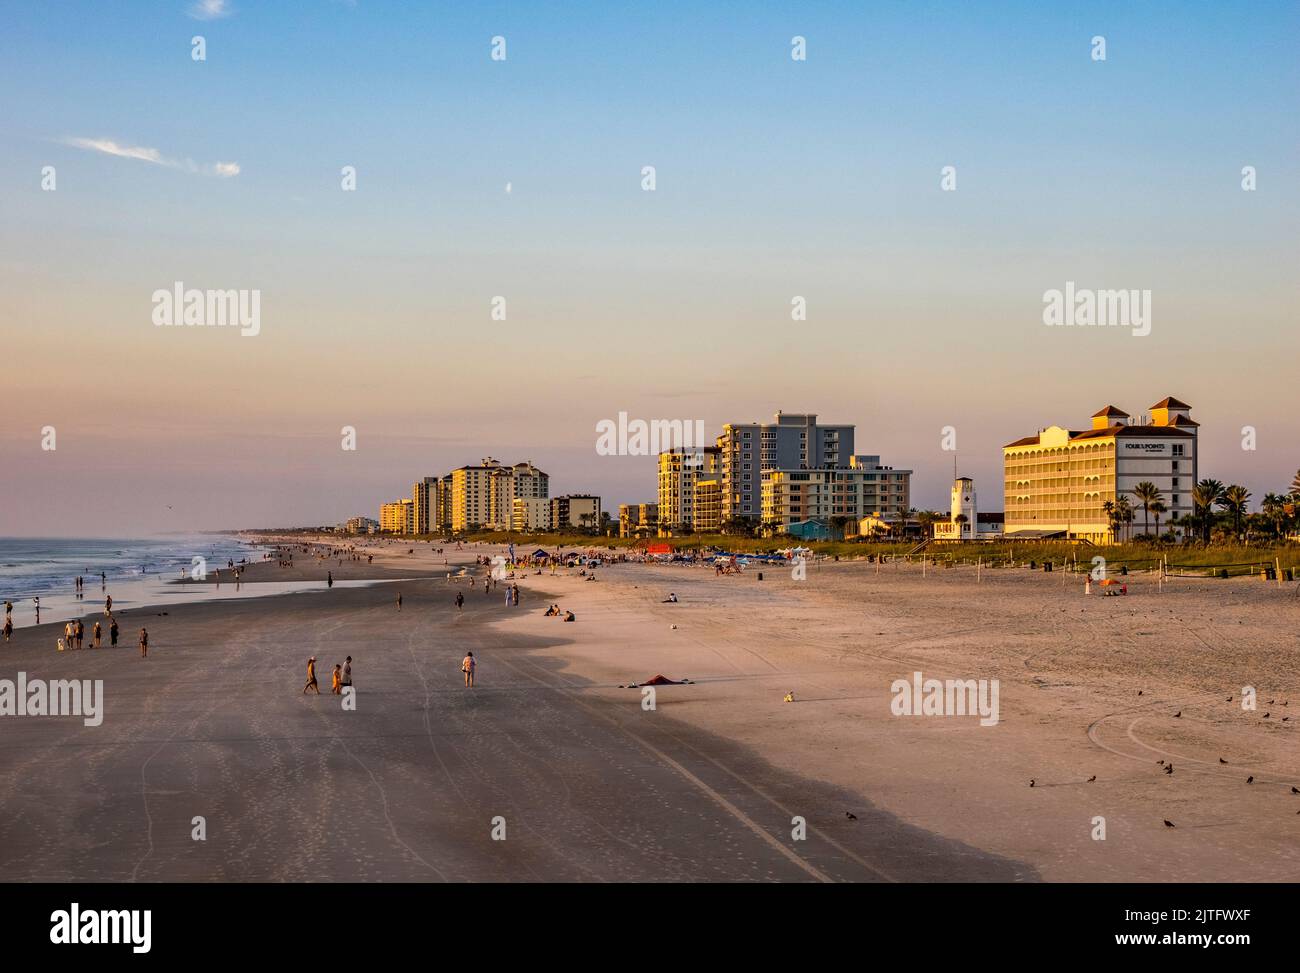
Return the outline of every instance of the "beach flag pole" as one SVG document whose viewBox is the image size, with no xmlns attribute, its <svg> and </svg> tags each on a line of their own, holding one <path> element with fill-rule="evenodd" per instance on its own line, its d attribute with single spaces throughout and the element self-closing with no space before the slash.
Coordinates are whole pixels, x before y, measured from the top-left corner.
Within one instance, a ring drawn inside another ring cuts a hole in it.
<svg viewBox="0 0 1300 973">
<path fill-rule="evenodd" d="M 1279 589 L 1284 588 L 1282 572 L 1280 566 L 1280 557 L 1275 557 L 1275 575 Z"/>
<path fill-rule="evenodd" d="M 977 560 L 977 584 L 980 583 L 982 574 L 982 557 Z"/>
</svg>

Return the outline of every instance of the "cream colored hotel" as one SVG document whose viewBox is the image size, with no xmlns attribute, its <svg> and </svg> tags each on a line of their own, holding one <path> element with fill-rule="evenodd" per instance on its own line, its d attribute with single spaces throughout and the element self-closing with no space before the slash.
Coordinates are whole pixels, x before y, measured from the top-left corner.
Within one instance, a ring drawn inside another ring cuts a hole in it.
<svg viewBox="0 0 1300 973">
<path fill-rule="evenodd" d="M 1005 528 L 1008 538 L 1059 537 L 1107 544 L 1111 540 L 1109 520 L 1104 504 L 1132 491 L 1137 484 L 1149 480 L 1164 494 L 1167 520 L 1193 514 L 1191 491 L 1197 480 L 1197 424 L 1190 416 L 1190 406 L 1174 398 L 1166 398 L 1150 407 L 1150 415 L 1134 422 L 1129 414 L 1111 405 L 1093 414 L 1091 428 L 1077 432 L 1055 425 L 1004 446 L 1005 500 Z"/>
</svg>

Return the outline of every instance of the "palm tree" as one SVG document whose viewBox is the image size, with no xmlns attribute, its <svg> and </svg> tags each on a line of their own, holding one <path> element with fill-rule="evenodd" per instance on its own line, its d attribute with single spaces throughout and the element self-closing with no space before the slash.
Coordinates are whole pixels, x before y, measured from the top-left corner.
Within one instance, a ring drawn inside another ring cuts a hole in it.
<svg viewBox="0 0 1300 973">
<path fill-rule="evenodd" d="M 1219 481 L 1211 479 L 1203 479 L 1192 488 L 1192 499 L 1194 509 L 1201 522 L 1203 539 L 1208 544 L 1212 517 L 1212 508 L 1222 495 L 1224 488 L 1223 484 Z"/>
<path fill-rule="evenodd" d="M 1163 513 L 1167 512 L 1167 507 L 1162 499 L 1156 499 L 1150 503 L 1149 510 L 1155 517 L 1156 527 L 1155 536 L 1158 541 L 1160 535 L 1160 518 Z"/>
<path fill-rule="evenodd" d="M 1163 501 L 1163 496 L 1155 485 L 1147 480 L 1136 485 L 1132 491 L 1137 500 L 1141 502 L 1144 513 L 1144 533 L 1149 534 L 1149 515 L 1152 505 L 1157 502 Z"/>
<path fill-rule="evenodd" d="M 1291 485 L 1291 495 L 1294 496 L 1300 497 L 1300 470 L 1298 470 Z"/>
<path fill-rule="evenodd" d="M 1117 539 L 1115 534 L 1117 526 L 1116 513 L 1117 507 L 1115 501 L 1107 500 L 1102 503 L 1103 510 L 1107 515 L 1108 524 L 1113 542 Z"/>
<path fill-rule="evenodd" d="M 1246 512 L 1251 494 L 1244 486 L 1232 485 L 1225 488 L 1216 503 L 1232 516 L 1236 536 L 1240 539 L 1242 519 Z"/>
<path fill-rule="evenodd" d="M 1280 538 L 1283 533 L 1282 524 L 1286 516 L 1286 501 L 1284 497 L 1270 491 L 1263 499 L 1260 510 L 1271 523 L 1275 534 Z"/>
<path fill-rule="evenodd" d="M 1126 495 L 1120 495 L 1117 499 L 1115 505 L 1115 514 L 1117 522 L 1120 526 L 1131 524 L 1133 519 L 1133 511 L 1131 503 Z"/>
<path fill-rule="evenodd" d="M 938 513 L 930 511 L 919 511 L 916 515 L 916 519 L 921 528 L 923 537 L 927 538 L 932 536 L 932 530 L 934 523 L 943 518 Z"/>
</svg>

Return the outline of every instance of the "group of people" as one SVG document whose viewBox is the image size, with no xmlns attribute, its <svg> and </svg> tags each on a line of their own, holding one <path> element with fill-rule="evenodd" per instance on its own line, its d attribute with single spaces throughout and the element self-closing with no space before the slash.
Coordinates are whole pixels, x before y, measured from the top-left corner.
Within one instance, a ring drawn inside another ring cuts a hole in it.
<svg viewBox="0 0 1300 973">
<path fill-rule="evenodd" d="M 564 622 L 572 622 L 576 621 L 576 617 L 572 611 L 567 611 L 561 610 L 557 604 L 551 604 L 548 608 L 543 617 L 562 617 Z"/>
<path fill-rule="evenodd" d="M 81 618 L 67 621 L 62 636 L 57 639 L 56 646 L 59 652 L 84 649 L 87 628 Z M 111 646 L 118 646 L 120 631 L 118 622 L 112 611 L 112 598 L 109 594 L 105 599 L 104 614 L 108 621 L 108 633 Z M 2 631 L 5 642 L 10 642 L 14 628 L 12 617 L 14 605 L 7 599 L 4 604 L 4 622 Z M 95 621 L 91 631 L 91 648 L 96 649 L 102 648 L 104 629 L 101 621 Z M 148 629 L 141 627 L 139 635 L 140 656 L 147 659 L 148 645 Z M 79 576 L 75 580 L 75 588 L 78 598 L 82 597 L 85 579 Z M 36 621 L 40 623 L 40 609 L 39 598 L 34 598 Z M 106 577 L 101 573 L 102 583 L 106 583 Z"/>
<path fill-rule="evenodd" d="M 343 687 L 353 687 L 352 674 L 352 656 L 347 656 L 344 663 L 335 665 L 331 680 L 331 694 L 342 695 Z M 320 694 L 315 668 L 316 662 L 316 656 L 310 656 L 307 665 L 307 681 L 303 689 L 303 695 L 311 691 Z"/>
<path fill-rule="evenodd" d="M 75 596 L 78 601 L 84 598 L 85 584 L 85 579 L 82 575 L 75 578 Z M 106 574 L 101 571 L 101 591 L 106 587 Z"/>
</svg>

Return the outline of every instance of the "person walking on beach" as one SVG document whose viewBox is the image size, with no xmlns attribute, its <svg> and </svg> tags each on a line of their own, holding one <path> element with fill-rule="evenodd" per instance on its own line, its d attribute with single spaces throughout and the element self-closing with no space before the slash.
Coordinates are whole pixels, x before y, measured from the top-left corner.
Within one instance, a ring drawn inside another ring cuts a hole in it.
<svg viewBox="0 0 1300 973">
<path fill-rule="evenodd" d="M 33 599 L 36 617 L 36 623 L 39 624 L 40 620 L 40 601 L 39 597 L 34 597 Z"/>
<path fill-rule="evenodd" d="M 458 591 L 455 600 L 455 604 L 459 612 L 463 610 L 464 597 L 462 592 Z"/>
<path fill-rule="evenodd" d="M 104 608 L 105 615 L 111 616 L 112 600 L 111 595 L 106 596 L 105 603 L 105 610 Z"/>
<path fill-rule="evenodd" d="M 315 666 L 316 658 L 313 656 L 309 658 L 307 666 L 307 681 L 302 692 L 305 694 L 310 690 L 314 691 L 319 696 L 319 690 L 315 670 Z"/>
<path fill-rule="evenodd" d="M 12 613 L 13 607 L 12 602 L 6 600 L 5 605 L 5 615 L 7 620 Z"/>
<path fill-rule="evenodd" d="M 327 572 L 327 587 L 332 588 L 334 582 L 332 575 L 332 571 Z"/>
<path fill-rule="evenodd" d="M 148 636 L 147 629 L 143 627 L 140 629 L 139 640 L 139 645 L 141 658 L 147 658 L 148 648 Z"/>
<path fill-rule="evenodd" d="M 111 621 L 109 632 L 110 632 L 110 645 L 115 647 L 118 643 L 119 630 L 118 623 L 114 617 Z"/>
<path fill-rule="evenodd" d="M 102 631 L 100 621 L 95 621 L 92 634 L 92 647 L 99 650 L 102 646 Z"/>
<path fill-rule="evenodd" d="M 474 684 L 474 673 L 476 666 L 472 651 L 467 653 L 466 657 L 463 659 L 461 668 L 465 675 L 465 687 L 472 688 Z"/>
<path fill-rule="evenodd" d="M 353 687 L 352 676 L 352 657 L 347 655 L 342 672 L 342 685 L 346 687 Z"/>
<path fill-rule="evenodd" d="M 398 592 L 396 599 L 397 609 L 399 613 L 402 609 L 402 596 L 400 592 Z"/>
<path fill-rule="evenodd" d="M 84 624 L 79 618 L 75 624 L 75 636 L 77 649 L 83 649 L 84 629 Z"/>
<path fill-rule="evenodd" d="M 512 591 L 513 605 L 517 607 L 519 603 L 519 589 L 517 583 L 512 586 Z"/>
<path fill-rule="evenodd" d="M 6 644 L 10 641 L 13 630 L 13 625 L 11 617 L 6 613 L 3 629 L 3 634 Z"/>
<path fill-rule="evenodd" d="M 332 685 L 331 692 L 335 695 L 341 695 L 342 685 L 342 668 L 340 664 L 335 665 L 332 675 Z"/>
</svg>

